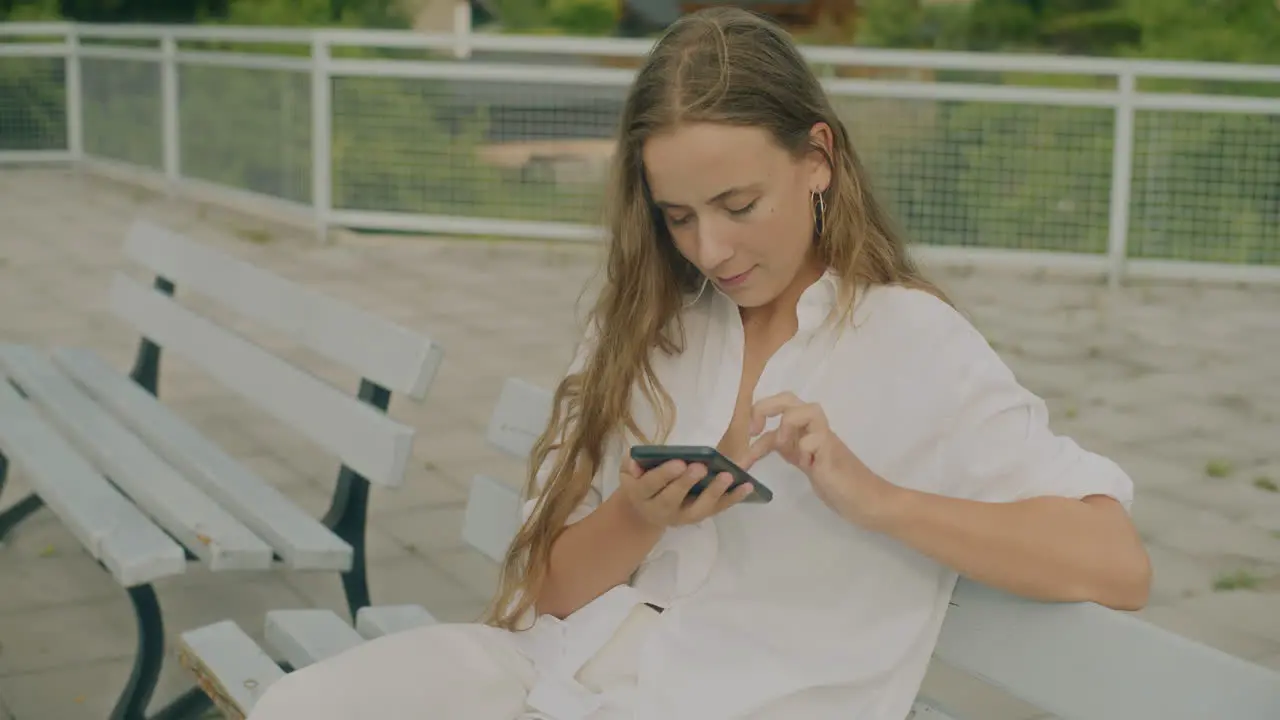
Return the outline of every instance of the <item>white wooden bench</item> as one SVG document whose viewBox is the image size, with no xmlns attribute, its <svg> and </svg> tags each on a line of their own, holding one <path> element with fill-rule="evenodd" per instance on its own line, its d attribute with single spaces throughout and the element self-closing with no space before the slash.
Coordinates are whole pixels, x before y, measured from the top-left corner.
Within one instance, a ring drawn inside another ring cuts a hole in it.
<svg viewBox="0 0 1280 720">
<path fill-rule="evenodd" d="M 1277 720 L 1280 716 L 1280 674 L 1162 630 L 1135 617 L 1091 604 L 1045 604 L 1023 600 L 962 579 L 958 585 L 934 657 L 1064 720 Z M 436 622 L 426 608 L 414 606 L 366 607 L 358 612 L 354 629 L 332 612 L 320 610 L 281 610 L 267 614 L 265 640 L 291 667 L 302 667 L 381 635 Z M 183 634 L 183 663 L 196 672 L 228 717 L 242 718 L 271 683 L 284 676 L 284 671 L 233 622 L 225 621 Z M 518 491 L 505 481 L 481 475 L 473 480 L 463 526 L 465 541 L 497 562 L 517 529 L 521 502 Z M 526 456 L 549 415 L 550 393 L 514 378 L 506 382 L 488 429 L 489 442 L 518 459 Z M 911 713 L 915 720 L 961 720 L 961 716 L 922 696 Z"/>
<path fill-rule="evenodd" d="M 363 543 L 369 485 L 397 486 L 404 478 L 415 430 L 385 414 L 392 390 L 421 401 L 440 363 L 442 351 L 434 341 L 157 226 L 143 221 L 133 225 L 124 246 L 125 255 L 155 275 L 151 289 L 122 273 L 114 277 L 109 307 L 143 336 L 131 374 L 119 372 L 89 349 L 66 347 L 49 350 L 0 344 L 0 490 L 9 464 L 21 469 L 33 493 L 0 516 L 0 536 L 46 505 L 129 595 L 138 621 L 138 650 L 131 675 L 110 717 L 114 720 L 143 720 L 165 655 L 164 624 L 153 581 L 184 572 L 194 560 L 214 571 L 284 569 L 340 573 L 351 614 L 369 604 Z M 159 401 L 157 391 L 162 348 L 183 358 L 341 462 L 330 510 L 321 520 L 313 517 Z M 352 392 L 345 392 L 178 303 L 173 297 L 175 287 L 215 301 L 224 307 L 352 372 Z M 207 710 L 210 699 L 197 686 L 155 716 L 178 717 Z"/>
</svg>

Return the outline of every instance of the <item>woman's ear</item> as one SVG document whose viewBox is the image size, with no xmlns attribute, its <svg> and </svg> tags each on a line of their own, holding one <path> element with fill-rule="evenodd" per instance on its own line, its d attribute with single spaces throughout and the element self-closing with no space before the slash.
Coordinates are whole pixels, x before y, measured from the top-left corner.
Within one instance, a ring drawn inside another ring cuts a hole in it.
<svg viewBox="0 0 1280 720">
<path fill-rule="evenodd" d="M 817 192 L 825 192 L 830 186 L 832 179 L 832 166 L 834 162 L 834 135 L 830 126 L 824 122 L 818 122 L 810 130 L 809 144 L 813 151 L 807 154 L 808 166 L 808 183 L 810 190 Z"/>
</svg>

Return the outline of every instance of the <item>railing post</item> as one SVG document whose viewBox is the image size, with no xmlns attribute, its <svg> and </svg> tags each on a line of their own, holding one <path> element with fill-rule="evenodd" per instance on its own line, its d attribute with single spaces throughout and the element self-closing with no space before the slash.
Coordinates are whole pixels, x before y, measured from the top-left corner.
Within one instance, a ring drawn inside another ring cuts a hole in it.
<svg viewBox="0 0 1280 720">
<path fill-rule="evenodd" d="M 66 32 L 66 50 L 64 77 L 66 97 L 65 102 L 67 142 L 67 149 L 73 163 L 79 163 L 84 158 L 83 143 L 82 80 L 79 48 L 80 44 L 77 26 L 71 25 Z"/>
<path fill-rule="evenodd" d="M 1114 132 L 1108 244 L 1108 283 L 1111 288 L 1117 288 L 1124 279 L 1128 256 L 1127 240 L 1131 199 L 1133 156 L 1136 79 L 1133 70 L 1123 68 L 1118 75 L 1119 98 L 1116 107 Z"/>
<path fill-rule="evenodd" d="M 470 36 L 472 28 L 472 9 L 470 0 L 456 0 L 454 7 L 453 27 L 454 31 L 454 56 L 458 59 L 468 59 L 471 54 L 471 47 Z"/>
<path fill-rule="evenodd" d="M 164 169 L 170 194 L 175 193 L 180 179 L 179 97 L 177 55 L 177 42 L 171 32 L 165 31 L 161 39 L 161 72 L 163 159 Z"/>
<path fill-rule="evenodd" d="M 332 110 L 330 62 L 330 46 L 323 33 L 315 33 L 312 40 L 312 89 L 311 102 L 312 124 L 312 197 L 315 219 L 315 230 L 318 242 L 324 243 L 327 239 L 327 233 L 332 204 Z"/>
</svg>

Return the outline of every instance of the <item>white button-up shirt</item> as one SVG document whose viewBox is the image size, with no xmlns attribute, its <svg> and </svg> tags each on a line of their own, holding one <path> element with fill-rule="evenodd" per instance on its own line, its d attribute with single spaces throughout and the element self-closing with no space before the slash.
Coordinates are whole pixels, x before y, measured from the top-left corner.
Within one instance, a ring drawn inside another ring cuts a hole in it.
<svg viewBox="0 0 1280 720">
<path fill-rule="evenodd" d="M 653 623 L 638 660 L 638 682 L 630 700 L 636 720 L 703 720 L 736 717 L 788 720 L 901 720 L 908 714 L 928 665 L 957 576 L 952 570 L 890 538 L 861 529 L 840 517 L 820 500 L 801 471 L 772 454 L 756 464 L 750 472 L 775 493 L 771 504 L 742 504 L 695 525 L 669 529 L 641 567 L 631 587 L 616 588 L 562 622 L 543 616 L 522 642 L 541 674 L 530 703 L 555 720 L 587 717 L 608 698 L 593 697 L 572 681 L 572 674 L 604 643 L 636 603 L 649 600 L 667 608 Z M 898 287 L 876 287 L 862 294 L 851 321 L 830 320 L 837 301 L 838 279 L 828 272 L 798 301 L 799 331 L 768 362 L 754 392 L 755 401 L 785 391 L 823 407 L 831 428 L 870 469 L 893 483 L 934 494 L 996 502 L 1048 495 L 1072 497 L 1107 494 L 1129 507 L 1133 483 L 1117 465 L 1050 431 L 1044 402 L 1023 387 L 973 326 L 957 311 L 926 292 Z M 686 348 L 679 356 L 654 355 L 655 370 L 677 407 L 670 444 L 717 446 L 736 407 L 744 342 L 739 309 L 727 296 L 711 291 L 685 311 Z M 585 516 L 617 486 L 618 471 L 631 439 L 618 439 L 596 477 L 596 491 L 570 522 Z M 634 402 L 635 417 L 652 437 L 655 415 L 640 396 Z"/>
</svg>

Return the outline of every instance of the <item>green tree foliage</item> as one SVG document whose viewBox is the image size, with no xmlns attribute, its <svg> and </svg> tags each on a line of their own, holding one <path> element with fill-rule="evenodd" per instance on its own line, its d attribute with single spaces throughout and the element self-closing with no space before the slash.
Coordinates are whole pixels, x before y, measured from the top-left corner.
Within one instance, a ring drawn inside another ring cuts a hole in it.
<svg viewBox="0 0 1280 720">
<path fill-rule="evenodd" d="M 225 16 L 225 22 L 232 25 L 287 26 L 324 26 L 342 23 L 341 8 L 335 8 L 330 0 L 230 0 L 230 4 Z"/>
<path fill-rule="evenodd" d="M 549 0 L 493 0 L 493 5 L 504 27 L 509 30 L 519 31 L 543 28 L 548 25 L 550 13 Z"/>
<path fill-rule="evenodd" d="M 549 20 L 552 25 L 566 33 L 577 35 L 611 35 L 619 23 L 619 9 L 617 0 L 549 0 L 548 9 Z"/>
<path fill-rule="evenodd" d="M 903 48 L 962 49 L 967 43 L 970 17 L 969 8 L 961 4 L 924 4 L 911 0 L 865 0 L 859 4 L 859 22 L 857 26 L 857 39 L 860 44 L 879 47 Z"/>
<path fill-rule="evenodd" d="M 0 151 L 26 151 L 61 147 L 66 138 L 65 96 L 61 82 L 62 61 L 58 58 L 10 57 L 0 59 Z M 0 21 L 27 22 L 47 21 L 61 19 L 58 0 L 0 0 Z M 58 38 L 30 38 L 57 42 Z"/>
<path fill-rule="evenodd" d="M 226 15 L 227 22 L 236 25 L 289 26 L 342 26 L 372 28 L 386 28 L 405 27 L 407 23 L 397 4 L 387 0 L 231 0 Z"/>
<path fill-rule="evenodd" d="M 1274 0 L 1123 0 L 1124 10 L 1142 27 L 1142 37 L 1136 53 L 1152 58 L 1280 64 L 1280 5 Z"/>
<path fill-rule="evenodd" d="M 1280 63 L 1280 8 L 1274 0 L 974 0 L 970 3 L 924 3 L 919 0 L 867 0 L 860 4 L 860 20 L 856 39 L 859 44 L 880 47 L 900 47 L 994 51 L 1027 51 L 1231 62 Z"/>
<path fill-rule="evenodd" d="M 504 30 L 508 32 L 524 33 L 602 36 L 614 35 L 619 29 L 621 4 L 619 0 L 491 0 L 490 4 L 495 11 Z"/>
<path fill-rule="evenodd" d="M 228 0 L 60 0 L 60 14 L 68 19 L 86 22 L 121 23 L 160 23 L 191 22 L 202 16 L 223 14 L 226 10 Z"/>
<path fill-rule="evenodd" d="M 59 0 L 0 0 L 0 19 L 15 22 L 26 22 L 57 20 L 62 18 Z"/>
<path fill-rule="evenodd" d="M 0 0 L 0 20 L 21 21 L 62 18 L 86 22 L 121 23 L 187 23 L 201 21 L 229 21 L 250 24 L 295 25 L 335 25 L 342 24 L 366 27 L 385 27 L 404 26 L 404 20 L 399 11 L 399 3 L 394 0 Z"/>
</svg>

